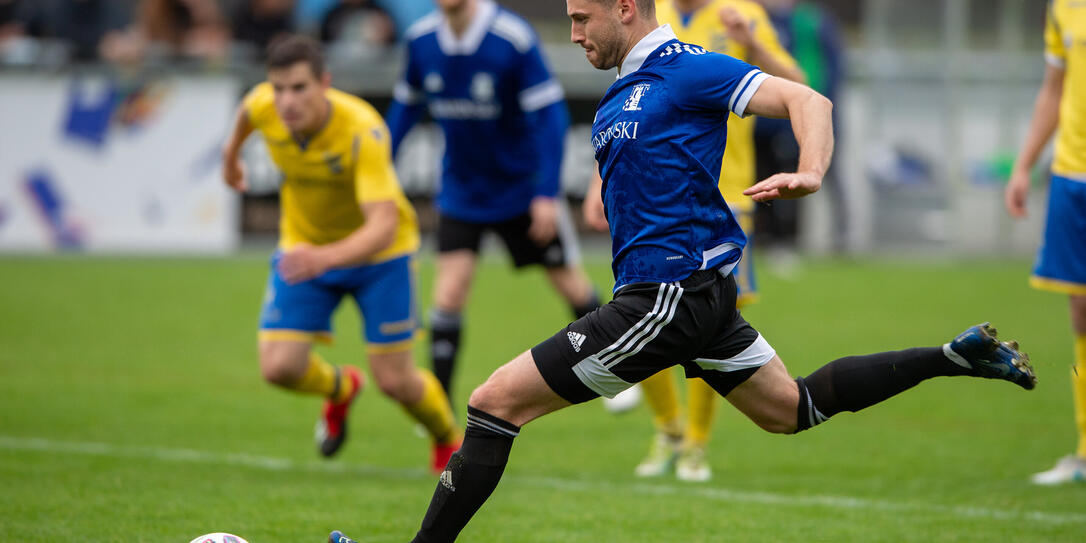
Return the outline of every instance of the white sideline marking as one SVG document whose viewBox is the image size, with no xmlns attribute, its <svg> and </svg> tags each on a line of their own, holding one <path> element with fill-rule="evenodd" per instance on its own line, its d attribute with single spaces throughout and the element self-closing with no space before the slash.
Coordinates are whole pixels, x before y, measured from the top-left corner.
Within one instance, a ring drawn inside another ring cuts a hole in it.
<svg viewBox="0 0 1086 543">
<path fill-rule="evenodd" d="M 964 517 L 1009 521 L 1034 521 L 1052 524 L 1086 524 L 1086 514 L 1019 510 L 1010 510 L 877 500 L 846 496 L 818 495 L 795 495 L 767 492 L 729 490 L 725 488 L 662 484 L 619 484 L 596 481 L 590 482 L 551 477 L 510 476 L 503 479 L 518 484 L 569 491 L 604 492 L 611 495 L 634 494 L 657 496 L 683 495 L 724 502 L 838 509 L 945 514 Z M 189 449 L 113 445 L 108 443 L 55 441 L 49 439 L 0 436 L 0 449 L 15 451 L 36 451 L 49 453 L 146 459 L 173 462 L 227 465 L 273 471 L 299 471 L 355 474 L 373 476 L 417 478 L 433 478 L 425 469 L 390 468 L 331 462 L 300 462 L 284 458 L 236 453 L 222 453 Z"/>
</svg>

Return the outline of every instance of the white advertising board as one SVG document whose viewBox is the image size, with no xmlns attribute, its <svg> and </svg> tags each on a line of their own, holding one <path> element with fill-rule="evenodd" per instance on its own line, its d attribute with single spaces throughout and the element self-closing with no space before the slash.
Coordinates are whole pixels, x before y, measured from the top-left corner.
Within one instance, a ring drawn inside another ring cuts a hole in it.
<svg viewBox="0 0 1086 543">
<path fill-rule="evenodd" d="M 0 77 L 0 251 L 44 252 L 62 250 L 95 252 L 222 253 L 235 249 L 239 240 L 238 209 L 240 200 L 223 185 L 219 172 L 219 150 L 239 94 L 237 82 L 227 77 L 171 77 L 126 84 L 102 75 L 80 76 L 5 75 Z"/>
</svg>

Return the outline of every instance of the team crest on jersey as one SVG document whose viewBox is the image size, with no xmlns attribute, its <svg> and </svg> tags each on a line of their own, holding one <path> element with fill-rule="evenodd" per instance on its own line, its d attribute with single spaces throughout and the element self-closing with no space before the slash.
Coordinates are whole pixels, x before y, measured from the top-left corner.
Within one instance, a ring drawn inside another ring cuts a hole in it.
<svg viewBox="0 0 1086 543">
<path fill-rule="evenodd" d="M 423 85 L 426 91 L 430 93 L 438 93 L 442 91 L 444 87 L 444 83 L 442 77 L 437 72 L 430 72 L 424 79 Z"/>
<path fill-rule="evenodd" d="M 650 87 L 650 84 L 646 83 L 642 83 L 634 86 L 623 107 L 623 111 L 641 111 L 640 101 Z"/>
<path fill-rule="evenodd" d="M 326 164 L 333 174 L 341 174 L 343 171 L 342 158 L 342 154 L 336 154 L 326 153 L 323 158 Z"/>
<path fill-rule="evenodd" d="M 494 98 L 495 90 L 494 78 L 489 73 L 483 72 L 479 72 L 473 77 L 470 89 L 471 98 L 478 102 L 489 102 Z"/>
</svg>

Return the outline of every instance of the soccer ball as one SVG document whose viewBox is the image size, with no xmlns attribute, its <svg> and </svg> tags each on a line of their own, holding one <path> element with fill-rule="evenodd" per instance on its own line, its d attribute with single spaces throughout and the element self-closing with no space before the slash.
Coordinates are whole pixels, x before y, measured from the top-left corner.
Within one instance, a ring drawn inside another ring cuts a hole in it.
<svg viewBox="0 0 1086 543">
<path fill-rule="evenodd" d="M 636 385 L 621 392 L 613 398 L 603 398 L 603 404 L 608 411 L 614 414 L 621 414 L 632 410 L 638 406 L 642 399 L 642 395 L 640 386 Z"/>
<path fill-rule="evenodd" d="M 248 543 L 246 540 L 238 536 L 226 533 L 212 533 L 203 535 L 194 539 L 189 543 Z"/>
</svg>

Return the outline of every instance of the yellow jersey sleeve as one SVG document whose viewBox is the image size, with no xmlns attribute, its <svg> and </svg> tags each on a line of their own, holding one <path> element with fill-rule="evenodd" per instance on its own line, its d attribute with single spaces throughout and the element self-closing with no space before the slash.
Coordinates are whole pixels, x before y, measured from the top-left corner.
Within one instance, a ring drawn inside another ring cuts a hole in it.
<svg viewBox="0 0 1086 543">
<path fill-rule="evenodd" d="M 274 106 L 274 92 L 270 83 L 264 82 L 253 87 L 242 100 L 242 106 L 252 127 L 259 130 L 267 126 L 271 122 L 277 118 L 277 113 Z"/>
<path fill-rule="evenodd" d="M 393 164 L 389 132 L 385 124 L 381 123 L 355 136 L 355 151 L 357 155 L 354 177 L 356 198 L 360 204 L 401 199 L 403 196 Z"/>
<path fill-rule="evenodd" d="M 754 3 L 746 14 L 752 24 L 754 40 L 766 49 L 767 53 L 777 61 L 789 67 L 796 67 L 797 63 L 780 42 L 779 38 L 764 8 Z"/>
</svg>

